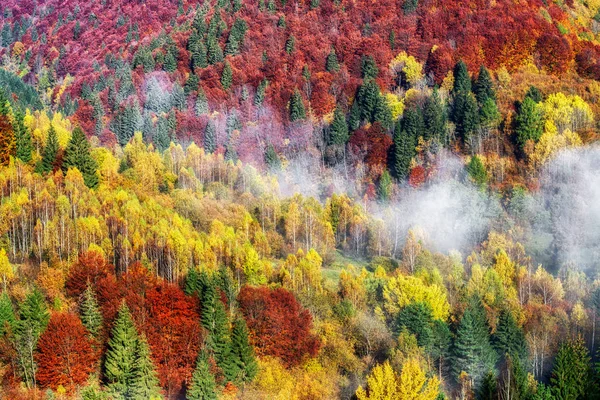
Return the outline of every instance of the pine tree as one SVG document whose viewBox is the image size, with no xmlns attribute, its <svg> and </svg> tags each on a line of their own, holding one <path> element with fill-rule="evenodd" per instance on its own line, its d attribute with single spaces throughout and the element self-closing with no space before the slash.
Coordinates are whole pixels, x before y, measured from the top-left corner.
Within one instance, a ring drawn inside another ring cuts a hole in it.
<svg viewBox="0 0 600 400">
<path fill-rule="evenodd" d="M 184 90 L 178 82 L 174 82 L 171 94 L 171 100 L 172 106 L 178 110 L 182 111 L 186 109 L 186 96 Z"/>
<path fill-rule="evenodd" d="M 477 100 L 480 105 L 483 105 L 487 99 L 491 99 L 495 101 L 496 97 L 495 91 L 493 86 L 493 82 L 489 72 L 485 67 L 486 66 L 481 65 L 478 76 L 473 89 Z"/>
<path fill-rule="evenodd" d="M 101 312 L 92 286 L 88 284 L 86 289 L 82 295 L 79 307 L 79 312 L 82 323 L 93 338 L 99 339 L 103 322 L 103 317 Z"/>
<path fill-rule="evenodd" d="M 216 145 L 216 130 L 214 125 L 212 121 L 208 121 L 204 131 L 204 148 L 205 152 L 211 154 L 216 150 L 217 143 Z"/>
<path fill-rule="evenodd" d="M 573 400 L 585 398 L 586 390 L 591 376 L 590 359 L 588 352 L 581 338 L 576 340 L 566 342 L 561 345 L 555 359 L 551 378 L 552 388 L 552 392 L 557 399 Z"/>
<path fill-rule="evenodd" d="M 332 48 L 326 59 L 326 71 L 331 73 L 338 72 L 340 68 L 336 53 L 334 48 Z"/>
<path fill-rule="evenodd" d="M 369 55 L 370 56 L 363 56 L 361 62 L 361 73 L 364 80 L 374 79 L 378 76 L 379 70 L 375 61 L 373 57 Z"/>
<path fill-rule="evenodd" d="M 163 68 L 166 72 L 173 73 L 177 68 L 177 61 L 172 52 L 167 51 L 164 59 Z"/>
<path fill-rule="evenodd" d="M 156 371 L 151 356 L 149 346 L 144 334 L 141 334 L 137 342 L 135 357 L 135 364 L 130 387 L 130 398 L 135 399 L 142 399 L 155 400 L 163 398 Z"/>
<path fill-rule="evenodd" d="M 245 320 L 239 317 L 234 320 L 232 330 L 232 351 L 239 369 L 240 371 L 241 380 L 245 382 L 252 381 L 258 371 L 258 367 L 254 351 L 248 340 L 248 331 Z"/>
<path fill-rule="evenodd" d="M 231 87 L 233 78 L 231 66 L 229 62 L 225 62 L 221 77 L 221 83 L 222 87 L 226 90 L 230 88 Z"/>
<path fill-rule="evenodd" d="M 85 134 L 80 127 L 75 127 L 72 132 L 72 136 L 65 150 L 62 168 L 65 173 L 70 168 L 77 168 L 82 174 L 86 185 L 90 188 L 95 188 L 98 186 L 97 163 L 91 156 L 89 143 Z"/>
<path fill-rule="evenodd" d="M 457 131 L 462 137 L 466 142 L 477 129 L 479 125 L 479 110 L 476 99 L 472 93 L 469 93 L 465 95 L 460 94 L 458 98 L 461 98 L 462 108 L 462 113 L 456 121 L 457 127 Z"/>
<path fill-rule="evenodd" d="M 392 171 L 396 179 L 401 180 L 406 179 L 410 171 L 411 162 L 416 153 L 416 147 L 419 134 L 423 131 L 423 122 L 422 117 L 418 110 L 409 109 L 405 111 L 403 119 L 397 122 L 395 127 L 393 141 L 393 150 Z"/>
<path fill-rule="evenodd" d="M 526 340 L 522 329 L 518 327 L 513 315 L 509 311 L 503 310 L 500 315 L 496 330 L 492 338 L 492 343 L 498 354 L 503 355 L 507 354 L 514 359 L 517 359 L 522 362 L 526 361 L 528 353 Z"/>
<path fill-rule="evenodd" d="M 341 146 L 346 144 L 349 138 L 348 125 L 344 113 L 338 105 L 334 112 L 334 117 L 329 129 L 328 144 L 333 145 Z"/>
<path fill-rule="evenodd" d="M 207 60 L 208 64 L 213 65 L 223 61 L 223 52 L 220 46 L 216 37 L 211 35 L 207 39 L 206 44 L 207 56 Z"/>
<path fill-rule="evenodd" d="M 104 363 L 104 374 L 108 391 L 115 397 L 120 399 L 130 397 L 131 389 L 131 385 L 134 377 L 136 360 L 136 352 L 138 341 L 138 334 L 129 310 L 124 302 L 120 307 L 111 332 L 111 337 L 108 343 Z"/>
<path fill-rule="evenodd" d="M 543 95 L 540 90 L 536 87 L 534 86 L 530 86 L 530 87 L 525 95 L 526 99 L 528 97 L 532 99 L 534 102 L 538 103 L 542 101 L 543 99 Z"/>
<path fill-rule="evenodd" d="M 7 332 L 7 328 L 14 327 L 16 319 L 12 302 L 6 290 L 5 289 L 0 297 L 0 336 L 2 336 Z"/>
<path fill-rule="evenodd" d="M 494 99 L 488 97 L 483 103 L 480 108 L 479 114 L 479 118 L 481 126 L 492 129 L 496 127 L 500 120 L 501 116 Z"/>
<path fill-rule="evenodd" d="M 446 125 L 446 113 L 440 97 L 438 89 L 434 88 L 432 95 L 426 99 L 423 111 L 424 129 L 424 133 L 423 135 L 425 140 L 435 139 L 443 143 L 445 141 Z"/>
<path fill-rule="evenodd" d="M 300 93 L 297 88 L 292 95 L 290 99 L 289 105 L 289 109 L 290 121 L 293 122 L 299 120 L 306 119 L 306 114 L 304 104 Z"/>
<path fill-rule="evenodd" d="M 529 139 L 534 142 L 537 142 L 540 138 L 543 132 L 543 120 L 542 115 L 535 101 L 530 97 L 525 97 L 524 101 L 522 102 L 515 120 L 515 130 L 517 143 L 522 150 Z"/>
<path fill-rule="evenodd" d="M 14 126 L 15 137 L 16 143 L 16 158 L 20 159 L 22 162 L 27 163 L 31 161 L 33 148 L 31 131 L 24 125 L 24 116 L 22 112 L 16 111 L 14 117 L 15 121 Z"/>
<path fill-rule="evenodd" d="M 480 158 L 476 155 L 474 155 L 467 166 L 467 171 L 471 180 L 479 187 L 483 187 L 487 184 L 488 176 L 485 168 Z"/>
<path fill-rule="evenodd" d="M 14 157 L 16 153 L 16 148 L 15 133 L 12 125 L 10 122 L 8 115 L 0 114 L 0 166 L 3 165 L 5 166 L 9 164 L 11 157 Z"/>
<path fill-rule="evenodd" d="M 452 350 L 452 372 L 457 379 L 462 371 L 466 372 L 471 380 L 476 383 L 480 381 L 487 372 L 493 370 L 497 359 L 497 355 L 490 343 L 489 328 L 486 319 L 485 311 L 479 298 L 474 298 L 470 300 L 457 328 L 456 335 Z"/>
<path fill-rule="evenodd" d="M 395 330 L 398 335 L 405 330 L 412 334 L 417 338 L 417 342 L 420 347 L 429 348 L 434 340 L 433 333 L 433 318 L 431 309 L 426 303 L 420 302 L 413 302 L 402 309 L 397 315 L 395 323 Z"/>
<path fill-rule="evenodd" d="M 246 22 L 242 19 L 236 18 L 233 24 L 229 34 L 225 49 L 225 55 L 233 55 L 239 53 L 239 52 L 244 40 L 244 37 L 248 28 Z"/>
<path fill-rule="evenodd" d="M 471 81 L 466 64 L 461 60 L 455 65 L 454 72 L 454 77 L 453 94 L 456 95 L 459 93 L 465 94 L 471 92 Z"/>
<path fill-rule="evenodd" d="M 216 385 L 215 380 L 210 371 L 210 367 L 208 354 L 205 351 L 201 350 L 198 355 L 196 367 L 192 376 L 192 379 L 190 387 L 186 394 L 186 398 L 189 400 L 217 400 Z"/>
<path fill-rule="evenodd" d="M 169 126 L 167 118 L 161 116 L 158 120 L 156 127 L 156 132 L 153 138 L 153 141 L 159 151 L 162 152 L 169 148 L 171 142 L 171 138 L 169 134 Z"/>
</svg>

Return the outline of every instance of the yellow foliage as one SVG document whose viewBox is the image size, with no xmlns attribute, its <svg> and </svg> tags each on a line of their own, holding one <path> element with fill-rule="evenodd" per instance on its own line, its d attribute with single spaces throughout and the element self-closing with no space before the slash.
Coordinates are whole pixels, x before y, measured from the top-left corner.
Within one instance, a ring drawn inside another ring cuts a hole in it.
<svg viewBox="0 0 600 400">
<path fill-rule="evenodd" d="M 440 286 L 436 284 L 426 285 L 419 277 L 399 275 L 389 280 L 383 290 L 384 304 L 385 309 L 389 314 L 394 315 L 398 313 L 403 307 L 413 302 L 425 302 L 431 307 L 434 319 L 446 320 L 450 312 L 450 307 L 447 300 L 445 290 Z"/>
<path fill-rule="evenodd" d="M 402 72 L 411 86 L 414 86 L 417 82 L 423 78 L 423 68 L 422 64 L 417 61 L 413 56 L 408 56 L 406 52 L 403 51 L 394 58 L 390 63 L 390 68 L 393 72 L 397 74 Z"/>
<path fill-rule="evenodd" d="M 12 266 L 9 261 L 8 256 L 4 248 L 0 248 L 0 276 L 2 276 L 3 285 L 6 287 L 7 283 L 14 278 L 14 270 Z"/>
<path fill-rule="evenodd" d="M 368 395 L 363 387 L 359 387 L 356 393 L 358 400 L 390 400 L 399 399 L 398 382 L 396 374 L 387 360 L 384 364 L 381 364 L 374 367 L 367 379 Z"/>
<path fill-rule="evenodd" d="M 567 147 L 580 146 L 582 145 L 582 141 L 578 134 L 567 129 L 561 134 L 558 133 L 552 122 L 547 122 L 545 131 L 542 135 L 539 141 L 535 145 L 533 151 L 529 156 L 529 161 L 532 168 L 536 169 L 543 165 L 548 160 L 559 150 Z"/>
<path fill-rule="evenodd" d="M 543 111 L 546 121 L 551 121 L 557 129 L 560 134 L 567 130 L 576 131 L 586 127 L 593 123 L 594 117 L 591 107 L 580 97 L 576 95 L 570 95 L 568 96 L 561 92 L 552 94 L 540 105 Z"/>
<path fill-rule="evenodd" d="M 385 97 L 388 107 L 391 112 L 393 120 L 397 120 L 403 113 L 405 107 L 404 100 L 399 98 L 397 95 L 390 93 L 386 93 Z"/>
</svg>

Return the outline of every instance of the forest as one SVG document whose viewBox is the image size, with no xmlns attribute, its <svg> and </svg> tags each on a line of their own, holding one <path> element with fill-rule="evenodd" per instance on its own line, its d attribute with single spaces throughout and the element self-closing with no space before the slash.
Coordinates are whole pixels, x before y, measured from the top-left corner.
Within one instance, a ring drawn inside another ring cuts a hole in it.
<svg viewBox="0 0 600 400">
<path fill-rule="evenodd" d="M 352 0 L 4 0 L 0 6 L 0 398 L 51 400 L 187 399 L 368 400 L 600 400 L 600 348 L 596 325 L 600 315 L 600 88 L 600 0 Z"/>
</svg>

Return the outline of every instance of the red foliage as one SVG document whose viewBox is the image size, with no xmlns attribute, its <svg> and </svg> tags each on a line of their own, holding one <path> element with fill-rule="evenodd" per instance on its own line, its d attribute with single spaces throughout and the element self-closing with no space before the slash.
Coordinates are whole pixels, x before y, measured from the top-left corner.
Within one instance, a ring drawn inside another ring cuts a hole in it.
<svg viewBox="0 0 600 400">
<path fill-rule="evenodd" d="M 85 383 L 89 375 L 93 371 L 98 360 L 97 353 L 93 350 L 91 342 L 80 320 L 77 315 L 68 313 L 54 313 L 51 317 L 46 331 L 41 336 L 38 343 L 38 352 L 35 358 L 38 365 L 37 380 L 42 387 L 49 387 L 55 391 L 60 384 L 71 393 L 77 386 Z"/>
<path fill-rule="evenodd" d="M 409 177 L 409 184 L 413 187 L 418 187 L 422 185 L 426 181 L 427 177 L 427 172 L 424 167 L 419 165 L 419 166 L 414 167 L 410 172 Z"/>
<path fill-rule="evenodd" d="M 180 288 L 174 284 L 162 282 L 149 289 L 146 293 L 145 301 L 148 307 L 148 320 L 144 327 L 150 346 L 161 384 L 169 397 L 180 394 L 183 386 L 190 381 L 195 365 L 197 355 L 201 341 L 200 321 L 197 298 L 187 297 Z"/>
<path fill-rule="evenodd" d="M 573 57 L 572 51 L 568 41 L 564 38 L 550 33 L 544 33 L 538 40 L 536 47 L 540 66 L 552 74 L 561 75 L 566 72 Z"/>
<path fill-rule="evenodd" d="M 310 333 L 312 326 L 312 318 L 308 310 L 304 309 L 296 299 L 292 293 L 282 288 L 272 289 L 265 287 L 256 287 L 244 286 L 238 296 L 240 308 L 246 320 L 250 333 L 250 338 L 259 355 L 269 355 L 281 358 L 283 362 L 289 366 L 297 365 L 306 357 L 314 357 L 318 352 L 320 345 L 319 338 Z"/>
<path fill-rule="evenodd" d="M 367 129 L 361 128 L 354 132 L 350 139 L 350 147 L 353 153 L 358 156 L 363 157 L 364 161 L 368 166 L 373 176 L 379 176 L 386 168 L 389 150 L 393 143 L 391 136 L 387 134 L 380 124 L 376 122 Z"/>
<path fill-rule="evenodd" d="M 77 261 L 72 265 L 65 285 L 67 295 L 76 299 L 84 292 L 87 286 L 88 282 L 94 286 L 101 279 L 114 273 L 114 267 L 108 263 L 100 253 L 91 251 L 80 254 Z"/>
</svg>

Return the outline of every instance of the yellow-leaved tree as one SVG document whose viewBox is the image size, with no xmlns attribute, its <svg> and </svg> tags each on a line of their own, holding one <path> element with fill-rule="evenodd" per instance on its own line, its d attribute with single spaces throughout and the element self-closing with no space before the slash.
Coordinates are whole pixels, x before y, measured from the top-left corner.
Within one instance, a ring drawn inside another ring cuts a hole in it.
<svg viewBox="0 0 600 400">
<path fill-rule="evenodd" d="M 396 315 L 403 307 L 413 302 L 423 302 L 429 305 L 432 310 L 432 314 L 435 319 L 444 320 L 448 318 L 450 312 L 450 308 L 444 288 L 436 284 L 426 285 L 421 278 L 413 276 L 406 276 L 401 274 L 396 277 L 392 277 L 387 283 L 383 290 L 384 304 L 385 311 L 392 317 Z"/>
</svg>

